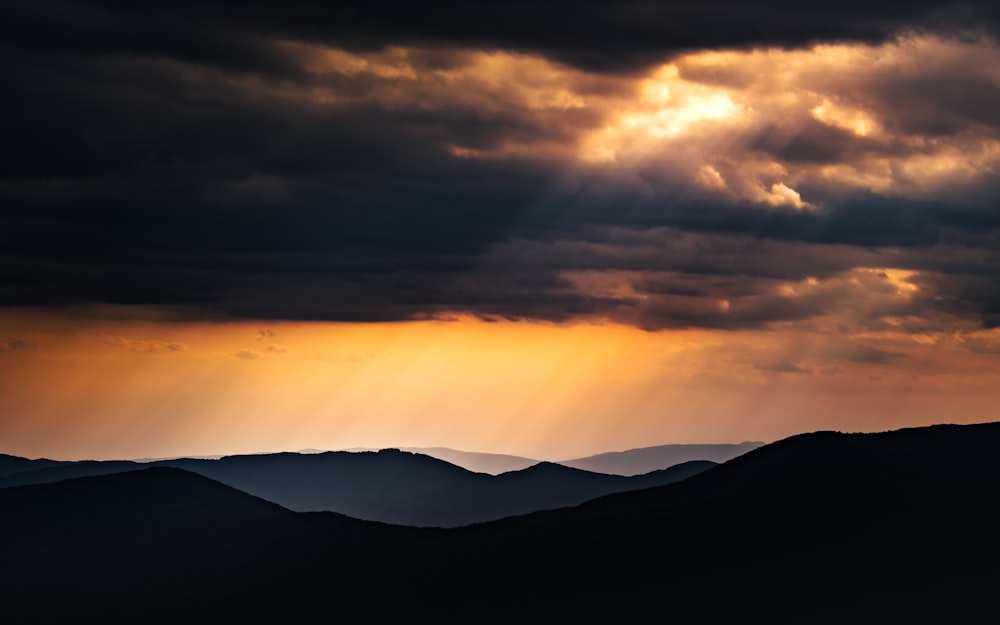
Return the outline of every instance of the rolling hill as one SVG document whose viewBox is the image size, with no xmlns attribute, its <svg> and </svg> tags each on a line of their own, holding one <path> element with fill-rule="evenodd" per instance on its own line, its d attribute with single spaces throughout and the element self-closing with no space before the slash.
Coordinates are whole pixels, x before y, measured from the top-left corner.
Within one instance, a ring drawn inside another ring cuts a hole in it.
<svg viewBox="0 0 1000 625">
<path fill-rule="evenodd" d="M 97 617 L 108 623 L 222 619 L 228 622 L 313 622 L 330 618 L 409 619 L 432 617 L 435 622 L 542 620 L 592 622 L 662 619 L 677 623 L 731 623 L 737 620 L 776 623 L 982 622 L 993 614 L 996 580 L 1000 574 L 1000 543 L 995 534 L 1000 515 L 1000 423 L 971 426 L 939 426 L 875 434 L 814 433 L 793 437 L 759 449 L 679 483 L 598 498 L 582 505 L 448 530 L 410 528 L 357 521 L 328 513 L 294 513 L 188 472 L 164 468 L 0 490 L 0 535 L 9 538 L 2 564 L 6 613 L 20 623 Z"/>
<path fill-rule="evenodd" d="M 312 454 L 291 453 L 232 456 L 215 459 L 181 459 L 142 463 L 119 461 L 62 463 L 33 471 L 25 471 L 0 479 L 0 487 L 46 483 L 76 477 L 93 476 L 140 470 L 149 466 L 182 468 L 296 511 L 333 511 L 357 518 L 405 525 L 453 527 L 541 510 L 576 505 L 590 499 L 611 493 L 676 482 L 713 466 L 711 462 L 691 462 L 641 476 L 626 477 L 593 473 L 546 463 L 497 476 L 475 473 L 429 456 L 397 450 L 384 450 L 377 452 L 331 452 Z"/>
</svg>

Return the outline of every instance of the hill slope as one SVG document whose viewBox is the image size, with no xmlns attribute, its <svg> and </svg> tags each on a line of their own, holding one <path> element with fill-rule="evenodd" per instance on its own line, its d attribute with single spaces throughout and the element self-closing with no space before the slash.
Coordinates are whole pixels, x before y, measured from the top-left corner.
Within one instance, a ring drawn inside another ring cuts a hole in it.
<svg viewBox="0 0 1000 625">
<path fill-rule="evenodd" d="M 166 464 L 198 473 L 297 511 L 335 511 L 356 518 L 404 525 L 453 527 L 546 509 L 570 506 L 607 494 L 675 482 L 711 467 L 713 463 L 693 463 L 635 478 L 599 474 L 542 464 L 520 471 L 493 476 L 471 472 L 428 456 L 395 450 L 383 450 L 378 452 L 345 453 L 333 452 L 312 455 L 284 454 L 227 457 L 219 460 L 192 460 L 170 461 Z"/>
<path fill-rule="evenodd" d="M 888 622 L 903 618 L 940 620 L 967 619 L 988 607 L 991 583 L 1000 572 L 1000 542 L 994 534 L 1000 515 L 1000 423 L 967 426 L 938 426 L 875 434 L 816 433 L 797 436 L 768 445 L 678 484 L 600 498 L 574 508 L 502 520 L 488 527 L 462 530 L 472 546 L 502 533 L 507 552 L 497 557 L 517 560 L 533 555 L 538 578 L 561 580 L 547 597 L 600 595 L 622 599 L 610 612 L 646 616 L 656 612 L 649 600 L 665 587 L 682 589 L 683 597 L 671 605 L 672 616 L 699 622 L 728 622 L 757 612 L 772 622 Z M 547 606 L 556 613 L 561 600 L 555 597 Z M 572 574 L 560 563 L 572 560 Z M 586 557 L 569 557 L 580 550 Z"/>
<path fill-rule="evenodd" d="M 731 623 L 737 620 L 788 623 L 978 622 L 995 609 L 995 582 L 999 575 L 1000 423 L 974 426 L 943 426 L 867 435 L 816 433 L 779 441 L 679 483 L 600 498 L 583 505 L 450 530 L 426 530 L 366 523 L 328 514 L 295 514 L 192 475 L 148 471 L 0 490 L 0 535 L 12 536 L 3 561 L 7 611 L 19 622 L 51 622 L 61 616 L 100 615 L 105 622 L 124 622 L 141 615 L 146 623 L 217 617 L 244 622 L 313 622 L 324 617 L 394 619 L 432 614 L 436 622 L 560 619 L 586 622 L 663 619 L 676 623 Z"/>
<path fill-rule="evenodd" d="M 315 454 L 287 453 L 223 457 L 219 459 L 184 459 L 159 461 L 149 464 L 121 461 L 63 463 L 33 471 L 25 471 L 0 479 L 0 486 L 39 484 L 71 478 L 135 471 L 151 466 L 172 467 L 190 471 L 296 511 L 333 511 L 357 518 L 405 525 L 452 527 L 546 509 L 570 506 L 607 494 L 671 483 L 689 477 L 714 465 L 706 462 L 695 462 L 633 478 L 599 474 L 553 465 L 543 465 L 497 476 L 475 473 L 425 455 L 393 450 L 374 452 L 330 452 Z"/>
<path fill-rule="evenodd" d="M 313 584 L 298 573 L 339 560 L 363 561 L 373 539 L 380 549 L 394 549 L 394 537 L 409 538 L 407 528 L 391 528 L 327 513 L 319 516 L 301 515 L 189 472 L 171 468 L 154 467 L 131 472 L 67 480 L 56 483 L 0 489 L 0 533 L 6 545 L 2 563 L 4 612 L 21 623 L 45 623 L 96 619 L 100 622 L 175 622 L 179 619 L 200 622 L 241 617 L 247 622 L 264 622 L 295 613 L 295 604 Z M 379 567 L 370 565 L 351 573 L 364 584 Z"/>
</svg>

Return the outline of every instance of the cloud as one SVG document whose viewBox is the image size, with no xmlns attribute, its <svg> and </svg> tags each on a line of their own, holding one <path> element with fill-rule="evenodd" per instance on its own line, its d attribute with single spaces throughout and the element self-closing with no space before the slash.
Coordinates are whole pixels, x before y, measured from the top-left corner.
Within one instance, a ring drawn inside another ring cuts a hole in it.
<svg viewBox="0 0 1000 625">
<path fill-rule="evenodd" d="M 273 330 L 262 328 L 258 330 L 256 338 L 259 341 L 264 340 L 275 337 L 277 335 Z"/>
<path fill-rule="evenodd" d="M 279 355 L 289 352 L 286 347 L 275 344 L 268 344 L 262 351 L 254 349 L 240 349 L 231 355 L 242 360 L 255 360 L 267 358 L 270 355 Z"/>
<path fill-rule="evenodd" d="M 989 355 L 995 355 L 1000 354 L 1000 334 L 990 331 L 984 331 L 986 332 L 970 333 L 961 339 L 961 346 L 973 353 Z"/>
<path fill-rule="evenodd" d="M 772 361 L 774 362 L 758 363 L 753 365 L 754 369 L 766 372 L 782 373 L 805 374 L 812 373 L 809 369 L 798 365 L 789 361 Z"/>
<path fill-rule="evenodd" d="M 860 344 L 846 344 L 833 347 L 827 350 L 824 355 L 833 359 L 856 363 L 871 364 L 888 364 L 908 357 L 907 355 L 899 352 L 887 351 Z"/>
<path fill-rule="evenodd" d="M 13 350 L 30 349 L 37 347 L 37 342 L 33 339 L 21 336 L 7 336 L 0 338 L 0 352 L 13 351 Z"/>
<path fill-rule="evenodd" d="M 91 303 L 181 311 L 186 318 L 378 321 L 472 315 L 481 318 L 619 322 L 651 330 L 682 327 L 737 329 L 783 327 L 919 332 L 1000 324 L 997 282 L 1000 218 L 994 209 L 1000 188 L 1000 76 L 993 4 L 972 2 L 960 13 L 939 2 L 841 7 L 836 12 L 777 3 L 687 5 L 584 2 L 567 15 L 561 5 L 537 4 L 528 23 L 521 7 L 500 3 L 450 8 L 447 21 L 406 7 L 309 8 L 307 21 L 295 9 L 180 3 L 165 24 L 156 13 L 98 4 L 17 5 L 14 20 L 5 20 L 10 89 L 21 96 L 7 101 L 0 122 L 11 149 L 0 155 L 0 306 L 61 306 Z M 256 338 L 268 344 L 275 335 L 262 328 Z"/>
<path fill-rule="evenodd" d="M 151 353 L 160 353 L 183 352 L 188 350 L 187 346 L 182 343 L 172 341 L 152 340 L 144 340 L 132 339 L 115 335 L 101 335 L 100 339 L 103 344 L 118 348 L 136 352 Z"/>
<path fill-rule="evenodd" d="M 565 273 L 569 292 L 584 296 L 590 307 L 589 311 L 578 311 L 579 315 L 603 318 L 652 330 L 669 328 L 710 327 L 725 329 L 745 329 L 771 327 L 792 323 L 816 331 L 873 331 L 905 329 L 904 319 L 934 317 L 937 327 L 944 328 L 961 321 L 941 312 L 935 302 L 910 281 L 915 274 L 906 271 L 864 267 L 808 275 L 808 265 L 791 270 L 769 255 L 769 262 L 756 263 L 769 245 L 761 250 L 744 250 L 743 254 L 725 260 L 717 256 L 703 263 L 689 260 L 686 272 L 646 270 L 595 269 Z"/>
</svg>

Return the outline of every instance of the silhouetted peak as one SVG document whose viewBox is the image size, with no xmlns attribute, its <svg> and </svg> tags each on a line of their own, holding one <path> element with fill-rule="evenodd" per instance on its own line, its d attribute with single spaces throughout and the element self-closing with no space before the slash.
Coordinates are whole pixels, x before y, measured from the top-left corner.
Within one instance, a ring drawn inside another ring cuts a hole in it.
<svg viewBox="0 0 1000 625">
<path fill-rule="evenodd" d="M 503 473 L 496 477 L 506 481 L 517 480 L 531 481 L 536 480 L 599 480 L 603 481 L 621 479 L 622 476 L 615 476 L 578 469 L 560 464 L 551 462 L 543 461 L 524 469 Z"/>
<path fill-rule="evenodd" d="M 580 470 L 556 463 L 547 461 L 542 461 L 519 471 L 513 471 L 508 473 L 531 474 L 529 473 L 542 474 L 581 474 L 590 472 Z"/>
<path fill-rule="evenodd" d="M 162 518 L 208 519 L 213 518 L 246 518 L 292 513 L 281 506 L 222 484 L 214 480 L 183 469 L 157 466 L 112 474 L 74 478 L 52 483 L 12 487 L 0 490 L 12 502 L 20 502 L 48 508 L 54 513 L 66 509 L 86 510 L 97 516 L 112 512 L 130 515 L 167 515 Z"/>
<path fill-rule="evenodd" d="M 690 482 L 703 492 L 756 494 L 817 491 L 828 489 L 852 489 L 863 483 L 895 483 L 898 489 L 902 483 L 924 483 L 928 480 L 965 479 L 971 482 L 986 481 L 997 472 L 991 459 L 1000 445 L 1000 422 L 957 426 L 932 426 L 873 433 L 845 433 L 827 430 L 794 435 L 749 452 L 695 478 Z"/>
</svg>

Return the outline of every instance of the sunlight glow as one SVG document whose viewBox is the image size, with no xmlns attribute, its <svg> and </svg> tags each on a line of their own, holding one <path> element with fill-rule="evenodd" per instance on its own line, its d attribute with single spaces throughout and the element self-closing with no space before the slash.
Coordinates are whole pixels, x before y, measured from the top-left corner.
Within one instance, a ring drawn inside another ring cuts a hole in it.
<svg viewBox="0 0 1000 625">
<path fill-rule="evenodd" d="M 814 427 L 890 426 L 900 410 L 881 410 L 906 390 L 923 399 L 908 408 L 907 423 L 949 418 L 979 420 L 1000 387 L 1000 371 L 992 364 L 1000 349 L 998 331 L 909 335 L 889 329 L 854 337 L 861 345 L 818 339 L 814 333 L 694 330 L 651 332 L 600 321 L 567 325 L 506 321 L 488 322 L 456 314 L 450 320 L 370 324 L 275 323 L 192 323 L 51 318 L 7 312 L 0 316 L 8 349 L 0 353 L 0 439 L 23 454 L 62 457 L 150 457 L 350 447 L 441 446 L 554 459 L 667 442 L 734 442 L 772 438 Z M 869 268 L 832 281 L 791 282 L 780 292 L 790 301 L 844 294 L 845 284 L 860 292 L 885 291 L 886 303 L 913 293 L 912 272 Z M 739 311 L 728 299 L 708 298 L 703 309 L 724 316 Z M 789 362 L 813 375 L 761 371 L 757 363 Z M 610 274 L 601 288 L 615 288 Z M 819 401 L 834 392 L 839 402 Z"/>
</svg>

